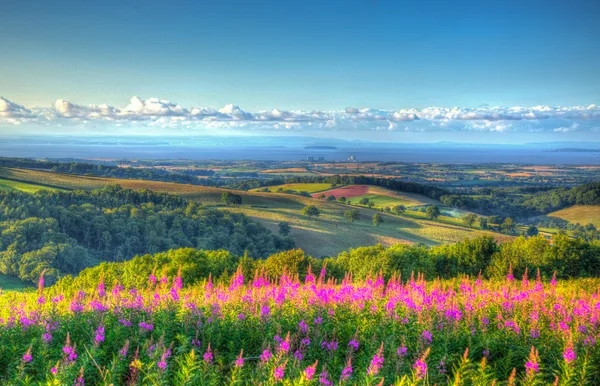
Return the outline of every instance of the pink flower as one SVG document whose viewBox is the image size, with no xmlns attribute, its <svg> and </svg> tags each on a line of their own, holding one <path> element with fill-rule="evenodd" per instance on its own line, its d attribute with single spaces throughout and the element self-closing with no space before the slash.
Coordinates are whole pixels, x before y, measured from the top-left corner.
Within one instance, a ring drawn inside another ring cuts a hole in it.
<svg viewBox="0 0 600 386">
<path fill-rule="evenodd" d="M 383 365 L 384 361 L 383 348 L 383 343 L 382 343 L 378 351 L 373 357 L 371 362 L 367 370 L 367 374 L 370 376 L 374 376 L 377 375 Z"/>
</svg>

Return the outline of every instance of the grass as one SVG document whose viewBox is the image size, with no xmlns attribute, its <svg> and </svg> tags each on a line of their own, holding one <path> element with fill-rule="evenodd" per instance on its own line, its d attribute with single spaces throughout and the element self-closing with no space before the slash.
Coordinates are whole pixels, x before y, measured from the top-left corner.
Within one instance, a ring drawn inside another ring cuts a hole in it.
<svg viewBox="0 0 600 386">
<path fill-rule="evenodd" d="M 241 212 L 264 225 L 272 231 L 277 232 L 279 222 L 288 222 L 292 228 L 291 235 L 297 245 L 311 255 L 318 257 L 335 255 L 347 249 L 368 245 L 380 244 L 387 246 L 399 243 L 420 243 L 431 245 L 454 242 L 484 234 L 492 235 L 500 240 L 505 237 L 499 234 L 467 228 L 457 224 L 443 224 L 419 218 L 382 214 L 384 222 L 378 227 L 374 227 L 371 220 L 375 210 L 353 205 L 351 206 L 295 195 L 285 194 L 235 191 L 243 197 L 243 206 L 236 208 L 219 207 L 223 210 Z M 97 189 L 110 184 L 118 184 L 126 188 L 137 189 L 145 188 L 153 191 L 177 194 L 187 199 L 196 201 L 208 206 L 220 205 L 220 195 L 228 190 L 210 187 L 154 181 L 121 179 L 83 176 L 32 170 L 0 168 L 0 177 L 7 177 L 33 183 L 42 183 L 65 188 L 86 190 Z M 301 214 L 301 209 L 308 204 L 316 205 L 322 213 L 318 219 L 310 219 Z M 436 201 L 423 196 L 394 192 L 398 200 L 429 202 Z M 346 222 L 342 214 L 351 207 L 360 210 L 361 219 L 352 223 Z M 376 187 L 378 194 L 386 190 Z M 303 185 L 320 185 L 318 184 L 299 184 Z"/>
<path fill-rule="evenodd" d="M 590 223 L 597 227 L 600 227 L 600 206 L 580 205 L 576 205 L 571 207 L 550 213 L 544 216 L 538 217 L 541 220 L 563 220 L 574 224 L 578 223 L 581 225 L 586 225 Z"/>
<path fill-rule="evenodd" d="M 373 203 L 375 208 L 393 207 L 399 205 L 403 205 L 407 207 L 424 205 L 425 204 L 439 204 L 439 201 L 430 198 L 422 195 L 409 193 L 400 192 L 380 187 L 373 186 L 369 186 L 367 194 L 353 197 L 349 200 L 354 204 L 358 204 L 362 199 L 366 198 Z"/>
<path fill-rule="evenodd" d="M 0 178 L 0 190 L 16 190 L 23 191 L 28 193 L 32 193 L 41 190 L 53 190 L 51 191 L 60 190 L 65 190 L 59 188 L 45 185 L 41 184 L 36 184 L 13 180 L 2 178 Z"/>
<path fill-rule="evenodd" d="M 265 187 L 271 192 L 277 192 L 278 189 L 289 190 L 293 190 L 297 192 L 306 191 L 304 192 L 312 193 L 324 191 L 331 189 L 332 185 L 327 183 L 299 183 L 295 184 L 287 184 Z M 259 191 L 266 188 L 259 188 L 258 189 L 254 189 L 251 191 Z"/>
<path fill-rule="evenodd" d="M 3 290 L 19 291 L 27 288 L 31 288 L 31 285 L 24 282 L 13 276 L 6 275 L 0 273 L 0 289 Z"/>
</svg>

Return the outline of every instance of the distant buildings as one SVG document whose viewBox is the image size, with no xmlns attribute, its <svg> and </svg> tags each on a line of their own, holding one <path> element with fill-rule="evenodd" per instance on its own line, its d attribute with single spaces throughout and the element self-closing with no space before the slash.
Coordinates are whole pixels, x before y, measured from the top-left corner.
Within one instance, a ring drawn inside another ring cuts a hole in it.
<svg viewBox="0 0 600 386">
<path fill-rule="evenodd" d="M 314 162 L 315 158 L 314 156 L 308 156 L 307 159 L 307 161 Z"/>
<path fill-rule="evenodd" d="M 319 156 L 317 159 L 317 161 L 324 161 L 325 159 L 325 157 L 323 156 Z"/>
<path fill-rule="evenodd" d="M 353 162 L 357 162 L 357 160 L 355 156 L 352 155 L 348 157 L 348 161 Z"/>
</svg>

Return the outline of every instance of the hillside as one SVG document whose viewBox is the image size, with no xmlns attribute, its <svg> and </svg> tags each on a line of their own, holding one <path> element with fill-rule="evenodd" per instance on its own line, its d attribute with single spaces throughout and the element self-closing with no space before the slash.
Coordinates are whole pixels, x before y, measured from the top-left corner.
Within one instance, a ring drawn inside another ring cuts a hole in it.
<svg viewBox="0 0 600 386">
<path fill-rule="evenodd" d="M 289 194 L 236 191 L 243 199 L 243 206 L 236 208 L 226 208 L 221 206 L 220 197 L 222 193 L 230 190 L 201 186 L 154 181 L 121 179 L 83 176 L 24 169 L 0 168 L 0 176 L 33 183 L 44 184 L 71 189 L 91 190 L 110 185 L 118 184 L 125 188 L 138 189 L 144 188 L 157 192 L 164 192 L 179 195 L 184 198 L 196 201 L 208 206 L 219 205 L 220 209 L 245 214 L 261 223 L 272 231 L 277 232 L 279 222 L 288 222 L 292 228 L 291 235 L 297 246 L 316 257 L 333 255 L 349 248 L 380 243 L 387 246 L 399 243 L 420 243 L 431 245 L 455 242 L 481 235 L 490 235 L 499 240 L 506 240 L 512 237 L 492 232 L 467 228 L 459 224 L 443 224 L 422 219 L 381 213 L 384 221 L 378 228 L 373 226 L 370 219 L 376 211 L 356 206 L 361 215 L 361 219 L 352 223 L 346 222 L 343 217 L 344 211 L 348 209 L 347 205 L 335 203 Z M 310 219 L 300 213 L 301 209 L 310 204 L 317 206 L 323 212 L 318 219 Z M 403 197 L 414 201 L 418 198 L 433 200 L 420 195 L 402 193 Z M 380 187 L 376 187 L 379 192 L 390 191 Z"/>
<path fill-rule="evenodd" d="M 574 224 L 579 224 L 583 226 L 592 223 L 596 228 L 600 228 L 600 206 L 586 205 L 577 205 L 550 213 L 544 216 L 537 217 L 541 220 L 562 220 Z"/>
</svg>

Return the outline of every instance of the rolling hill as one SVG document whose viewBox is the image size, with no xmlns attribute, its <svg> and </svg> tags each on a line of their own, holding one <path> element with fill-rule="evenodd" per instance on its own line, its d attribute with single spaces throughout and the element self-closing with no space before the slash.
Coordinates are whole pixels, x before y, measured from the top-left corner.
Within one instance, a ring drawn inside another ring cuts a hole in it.
<svg viewBox="0 0 600 386">
<path fill-rule="evenodd" d="M 118 184 L 125 188 L 143 189 L 180 195 L 187 199 L 196 201 L 208 206 L 217 206 L 223 210 L 244 213 L 276 233 L 279 222 L 288 222 L 292 228 L 291 235 L 298 246 L 315 257 L 329 256 L 351 248 L 367 245 L 380 244 L 387 246 L 399 243 L 422 243 L 428 245 L 434 245 L 455 242 L 485 234 L 494 236 L 497 240 L 503 240 L 511 237 L 492 232 L 467 228 L 460 225 L 446 224 L 401 216 L 382 214 L 384 222 L 378 227 L 373 226 L 371 219 L 376 210 L 353 206 L 361 213 L 361 219 L 352 223 L 346 222 L 343 217 L 348 205 L 289 194 L 236 191 L 243 199 L 243 205 L 239 207 L 223 207 L 220 201 L 221 194 L 230 190 L 202 186 L 154 181 L 121 179 L 83 176 L 35 170 L 8 168 L 0 168 L 0 178 L 7 178 L 28 183 L 48 185 L 65 189 L 93 190 L 112 184 Z M 310 204 L 317 206 L 322 211 L 318 219 L 311 219 L 301 214 L 301 208 Z M 416 202 L 416 195 L 402 195 L 397 197 L 411 197 Z"/>
</svg>

